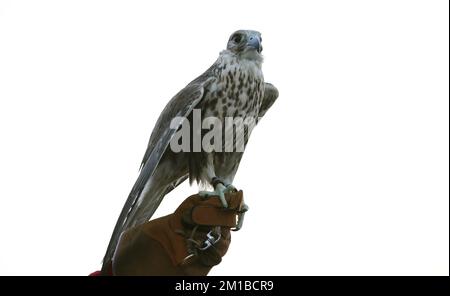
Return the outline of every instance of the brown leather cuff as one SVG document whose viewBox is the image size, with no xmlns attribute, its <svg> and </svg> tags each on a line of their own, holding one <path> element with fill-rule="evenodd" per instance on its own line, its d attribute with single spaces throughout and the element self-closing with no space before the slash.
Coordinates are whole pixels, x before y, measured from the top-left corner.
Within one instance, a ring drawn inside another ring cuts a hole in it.
<svg viewBox="0 0 450 296">
<path fill-rule="evenodd" d="M 227 195 L 228 208 L 224 208 L 220 202 L 217 198 L 210 198 L 199 204 L 193 206 L 189 217 L 184 216 L 186 221 L 192 221 L 192 224 L 201 225 L 205 226 L 208 225 L 221 226 L 231 228 L 236 226 L 236 216 L 242 208 L 243 204 L 243 197 L 242 190 L 233 194 Z"/>
</svg>

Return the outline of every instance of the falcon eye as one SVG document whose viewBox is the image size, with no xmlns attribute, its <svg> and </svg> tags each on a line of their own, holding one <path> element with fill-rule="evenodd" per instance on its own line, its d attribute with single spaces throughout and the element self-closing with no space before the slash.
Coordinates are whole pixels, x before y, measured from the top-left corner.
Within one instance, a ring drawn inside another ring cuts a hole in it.
<svg viewBox="0 0 450 296">
<path fill-rule="evenodd" d="M 232 40 L 236 43 L 240 43 L 242 38 L 241 35 L 235 35 Z"/>
</svg>

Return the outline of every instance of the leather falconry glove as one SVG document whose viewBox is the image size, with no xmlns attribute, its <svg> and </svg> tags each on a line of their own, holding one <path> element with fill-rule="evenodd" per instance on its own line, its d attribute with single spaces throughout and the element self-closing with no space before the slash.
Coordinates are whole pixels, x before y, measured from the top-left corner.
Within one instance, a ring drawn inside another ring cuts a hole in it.
<svg viewBox="0 0 450 296">
<path fill-rule="evenodd" d="M 198 195 L 193 195 L 187 198 L 177 209 L 174 213 L 148 222 L 128 230 L 121 237 L 113 259 L 112 268 L 112 275 L 171 275 L 175 276 L 184 275 L 192 276 L 207 275 L 213 266 L 219 264 L 227 251 L 231 240 L 230 230 L 238 228 L 239 220 L 247 208 L 244 203 L 242 191 L 226 193 L 226 199 L 229 207 L 225 209 L 219 199 L 214 197 L 205 198 Z"/>
</svg>

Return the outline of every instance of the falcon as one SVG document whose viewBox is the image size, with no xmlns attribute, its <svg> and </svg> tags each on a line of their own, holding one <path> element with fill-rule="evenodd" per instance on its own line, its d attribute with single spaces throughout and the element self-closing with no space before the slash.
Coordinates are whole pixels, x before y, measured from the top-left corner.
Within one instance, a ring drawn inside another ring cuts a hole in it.
<svg viewBox="0 0 450 296">
<path fill-rule="evenodd" d="M 200 194 L 220 197 L 223 206 L 228 207 L 224 196 L 226 192 L 235 189 L 232 183 L 244 151 L 232 149 L 222 140 L 215 147 L 224 148 L 211 151 L 204 149 L 197 151 L 191 149 L 174 152 L 171 148 L 171 142 L 185 123 L 194 120 L 194 115 L 199 112 L 203 118 L 215 118 L 223 124 L 227 118 L 254 118 L 256 124 L 278 98 L 278 91 L 271 83 L 265 83 L 261 66 L 263 62 L 262 51 L 262 40 L 260 32 L 249 30 L 238 30 L 230 36 L 225 50 L 221 51 L 218 58 L 212 66 L 173 97 L 161 113 L 152 132 L 141 166 L 139 175 L 125 203 L 112 234 L 103 262 L 104 269 L 113 259 L 115 249 L 122 233 L 130 228 L 147 222 L 154 213 L 164 197 L 168 193 L 188 178 L 192 184 L 194 181 L 201 185 L 210 185 L 214 191 L 201 191 Z M 241 144 L 246 145 L 252 129 L 245 125 L 243 141 L 237 137 L 232 126 L 232 148 Z M 190 149 L 194 146 L 195 134 L 206 137 L 206 131 L 190 124 Z M 229 134 L 229 125 L 223 132 Z M 176 117 L 184 120 L 173 121 Z"/>
</svg>

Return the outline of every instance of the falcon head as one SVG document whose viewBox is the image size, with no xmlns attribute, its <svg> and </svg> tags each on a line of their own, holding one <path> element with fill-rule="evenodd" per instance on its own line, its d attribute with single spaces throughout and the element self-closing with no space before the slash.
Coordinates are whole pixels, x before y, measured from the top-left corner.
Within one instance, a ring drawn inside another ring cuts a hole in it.
<svg viewBox="0 0 450 296">
<path fill-rule="evenodd" d="M 244 58 L 251 59 L 255 59 L 260 60 L 262 56 L 261 57 L 261 53 L 263 48 L 261 44 L 262 40 L 260 32 L 249 30 L 238 30 L 231 35 L 228 42 L 227 46 L 227 50 L 235 54 Z"/>
</svg>

